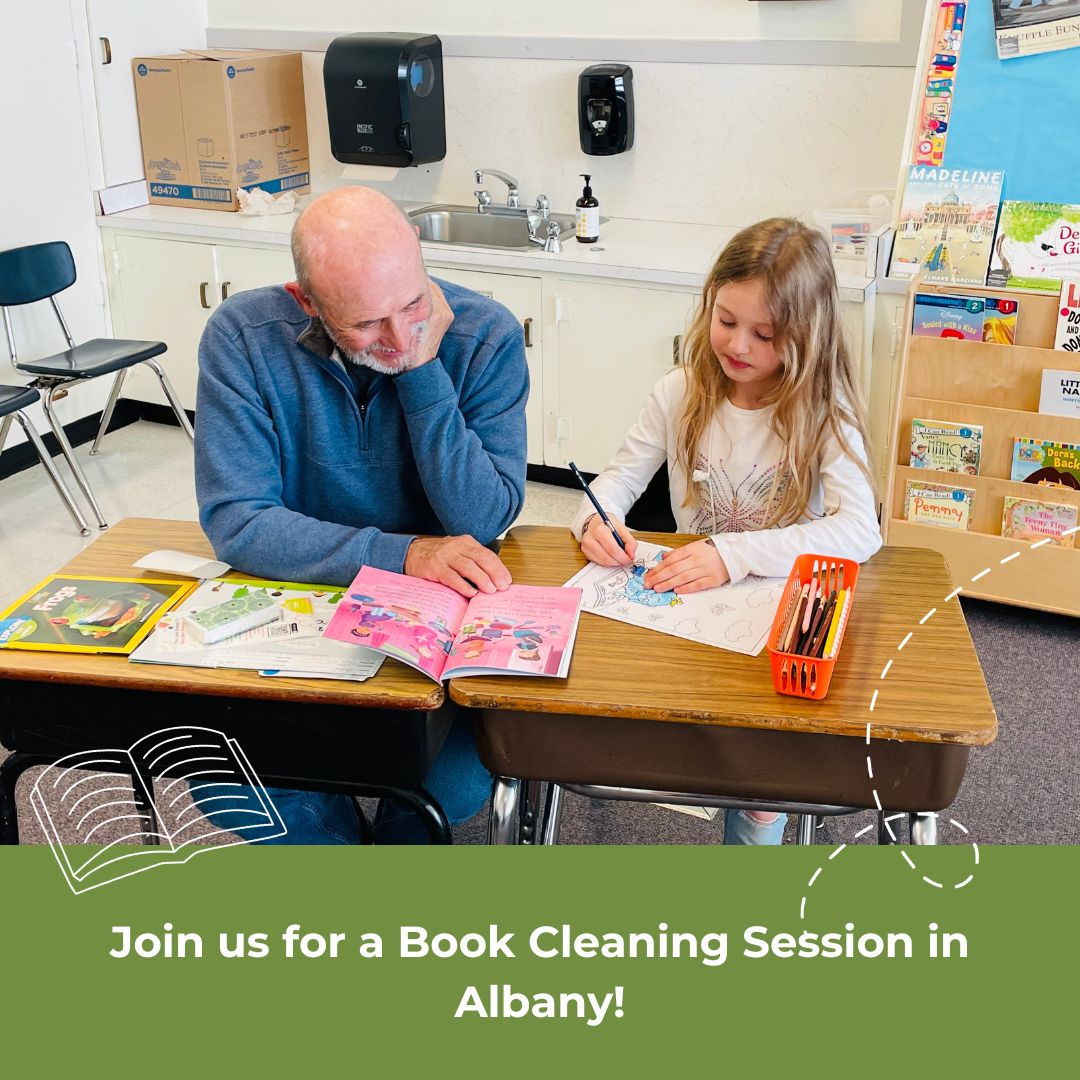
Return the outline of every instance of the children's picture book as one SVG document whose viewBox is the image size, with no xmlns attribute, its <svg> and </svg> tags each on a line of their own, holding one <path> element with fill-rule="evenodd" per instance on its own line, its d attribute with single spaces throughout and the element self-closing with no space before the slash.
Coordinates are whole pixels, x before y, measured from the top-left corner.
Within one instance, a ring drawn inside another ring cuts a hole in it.
<svg viewBox="0 0 1080 1080">
<path fill-rule="evenodd" d="M 983 341 L 988 343 L 1013 345 L 1015 341 L 1017 324 L 1019 316 L 1019 302 L 1010 298 L 987 296 L 985 300 L 985 316 L 983 326 Z"/>
<path fill-rule="evenodd" d="M 1080 204 L 1037 202 L 1005 201 L 1002 206 L 986 282 L 990 286 L 1009 286 L 1057 293 L 1065 278 L 1080 278 Z"/>
<path fill-rule="evenodd" d="M 905 489 L 904 516 L 908 521 L 961 530 L 970 530 L 975 496 L 975 489 L 908 480 Z"/>
<path fill-rule="evenodd" d="M 927 64 L 921 86 L 921 99 L 918 103 L 911 160 L 912 165 L 940 167 L 944 158 L 964 32 L 967 4 L 953 0 L 938 0 L 932 15 L 933 21 L 932 47 L 927 58 Z"/>
<path fill-rule="evenodd" d="M 263 579 L 220 578 L 204 581 L 175 608 L 157 619 L 153 632 L 131 655 L 132 662 L 197 667 L 250 669 L 265 672 L 286 670 L 293 676 L 336 678 L 359 682 L 377 673 L 384 657 L 369 650 L 352 648 L 321 637 L 345 591 L 336 587 L 277 582 Z M 196 631 L 198 614 L 218 610 L 226 603 L 273 606 L 274 619 L 207 644 Z"/>
<path fill-rule="evenodd" d="M 30 801 L 71 891 L 79 894 L 156 867 L 186 863 L 194 855 L 286 835 L 287 829 L 240 745 L 219 730 L 192 725 L 159 729 L 133 743 L 129 749 L 83 750 L 60 759 L 41 772 L 31 791 Z M 225 813 L 245 823 L 226 831 L 214 823 Z M 167 771 L 169 777 L 156 789 L 150 777 Z M 155 822 L 143 806 L 153 806 Z M 188 788 L 183 782 L 185 775 L 194 778 Z M 156 842 L 144 847 L 147 836 Z"/>
<path fill-rule="evenodd" d="M 1058 442 L 1016 437 L 1014 441 L 1014 448 L 1010 480 L 1045 486 L 1062 487 L 1080 491 L 1080 446 Z"/>
<path fill-rule="evenodd" d="M 0 647 L 31 650 L 82 653 L 128 654 L 151 632 L 156 616 L 172 607 L 193 588 L 195 583 L 170 581 L 149 578 L 83 577 L 52 575 L 0 614 Z"/>
<path fill-rule="evenodd" d="M 1034 540 L 1049 537 L 1055 546 L 1073 547 L 1080 510 L 1075 506 L 1011 496 L 1005 496 L 1001 535 L 1012 539 Z"/>
<path fill-rule="evenodd" d="M 1074 353 L 1080 353 L 1080 277 L 1063 279 L 1061 285 L 1058 316 L 1054 349 Z"/>
<path fill-rule="evenodd" d="M 981 452 L 982 429 L 980 425 L 957 423 L 938 420 L 924 420 L 912 419 L 911 450 L 909 463 L 911 467 L 978 475 Z"/>
<path fill-rule="evenodd" d="M 1080 372 L 1056 369 L 1044 369 L 1042 373 L 1039 412 L 1080 419 Z"/>
<path fill-rule="evenodd" d="M 985 300 L 980 297 L 969 297 L 929 293 L 916 294 L 912 330 L 913 335 L 980 341 L 984 340 Z"/>
<path fill-rule="evenodd" d="M 764 648 L 786 579 L 749 576 L 742 582 L 681 596 L 672 591 L 659 593 L 644 586 L 643 579 L 647 569 L 659 562 L 663 553 L 670 549 L 639 540 L 634 565 L 626 567 L 601 567 L 591 563 L 567 582 L 567 586 L 580 588 L 583 594 L 582 607 L 587 612 L 746 655 L 756 656 Z"/>
<path fill-rule="evenodd" d="M 1000 169 L 951 169 L 914 165 L 909 167 L 892 254 L 890 276 L 912 278 L 921 274 L 926 280 L 948 284 L 984 284 L 986 277 L 1004 175 Z"/>
<path fill-rule="evenodd" d="M 348 588 L 323 635 L 332 640 L 364 646 L 409 665 L 437 681 L 459 677 L 496 674 L 565 677 L 568 673 L 581 604 L 581 589 L 515 585 L 494 594 L 479 593 L 468 600 L 442 584 L 364 566 Z"/>
<path fill-rule="evenodd" d="M 1003 60 L 1071 48 L 1080 46 L 1080 0 L 993 0 L 997 56 Z"/>
</svg>

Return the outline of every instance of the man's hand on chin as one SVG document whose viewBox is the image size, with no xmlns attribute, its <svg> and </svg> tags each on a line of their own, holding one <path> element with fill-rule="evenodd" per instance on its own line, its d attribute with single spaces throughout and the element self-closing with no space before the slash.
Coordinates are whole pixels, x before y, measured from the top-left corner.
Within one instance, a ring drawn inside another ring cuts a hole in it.
<svg viewBox="0 0 1080 1080">
<path fill-rule="evenodd" d="M 439 285 L 434 282 L 429 282 L 429 297 L 430 313 L 424 324 L 424 328 L 417 341 L 415 353 L 417 359 L 410 366 L 410 371 L 429 362 L 437 356 L 443 337 L 454 320 L 454 316 Z"/>
<path fill-rule="evenodd" d="M 412 541 L 407 551 L 404 564 L 404 574 L 442 583 L 466 597 L 473 597 L 477 592 L 492 593 L 505 589 L 511 584 L 511 575 L 498 556 L 468 535 L 440 538 L 418 538 Z"/>
</svg>

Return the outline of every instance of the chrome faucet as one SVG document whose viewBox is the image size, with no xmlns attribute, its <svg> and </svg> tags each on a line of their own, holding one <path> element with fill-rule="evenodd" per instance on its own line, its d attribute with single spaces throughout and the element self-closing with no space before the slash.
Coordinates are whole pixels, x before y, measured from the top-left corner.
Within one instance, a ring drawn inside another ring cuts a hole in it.
<svg viewBox="0 0 1080 1080">
<path fill-rule="evenodd" d="M 549 219 L 540 217 L 541 210 L 527 210 L 528 234 L 529 241 L 542 247 L 545 253 L 557 254 L 561 253 L 562 247 L 560 236 L 560 227 L 558 223 Z M 546 229 L 544 237 L 537 234 L 536 228 L 540 220 L 546 220 Z"/>
<path fill-rule="evenodd" d="M 508 188 L 506 206 L 510 208 L 520 208 L 518 180 L 510 175 L 501 171 L 493 169 L 476 169 L 474 176 L 477 184 L 482 184 L 486 175 L 493 176 L 505 183 Z M 488 202 L 480 201 L 480 208 L 490 204 L 490 196 Z M 479 191 L 476 197 L 480 198 Z"/>
</svg>

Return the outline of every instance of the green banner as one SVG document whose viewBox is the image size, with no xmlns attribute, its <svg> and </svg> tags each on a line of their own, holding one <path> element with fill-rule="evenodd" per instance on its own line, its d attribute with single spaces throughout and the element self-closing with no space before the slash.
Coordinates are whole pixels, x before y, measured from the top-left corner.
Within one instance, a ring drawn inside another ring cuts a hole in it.
<svg viewBox="0 0 1080 1080">
<path fill-rule="evenodd" d="M 703 1068 L 772 1077 L 782 1068 L 843 1076 L 1050 1075 L 1071 1069 L 1080 848 L 927 848 L 532 848 L 484 849 L 295 848 L 210 850 L 180 866 L 157 866 L 76 896 L 47 847 L 0 848 L 0 1048 L 6 1076 L 62 1076 L 70 1068 L 120 1076 L 306 1076 L 344 1069 L 357 1076 L 374 1069 L 408 1077 L 436 1070 L 505 1070 L 510 1075 L 649 1075 Z"/>
</svg>

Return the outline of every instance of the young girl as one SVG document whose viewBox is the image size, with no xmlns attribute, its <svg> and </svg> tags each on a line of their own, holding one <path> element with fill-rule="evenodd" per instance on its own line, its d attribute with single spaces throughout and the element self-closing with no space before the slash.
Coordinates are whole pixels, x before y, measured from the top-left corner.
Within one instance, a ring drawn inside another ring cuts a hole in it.
<svg viewBox="0 0 1080 1080">
<path fill-rule="evenodd" d="M 585 497 L 571 527 L 587 559 L 602 566 L 629 565 L 635 557 L 635 540 L 622 521 L 663 461 L 668 465 L 671 503 L 678 531 L 707 537 L 672 551 L 645 575 L 644 584 L 655 591 L 694 592 L 743 580 L 748 574 L 786 578 L 798 554 L 809 552 L 866 561 L 881 545 L 861 407 L 852 362 L 842 336 L 836 279 L 825 237 L 792 219 L 772 218 L 742 230 L 729 242 L 706 278 L 701 305 L 684 340 L 683 365 L 660 379 L 611 464 L 590 486 L 626 545 L 623 551 Z M 780 843 L 786 815 L 728 810 L 724 843 Z"/>
</svg>

